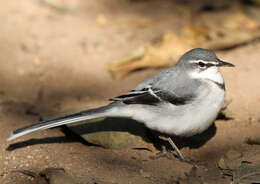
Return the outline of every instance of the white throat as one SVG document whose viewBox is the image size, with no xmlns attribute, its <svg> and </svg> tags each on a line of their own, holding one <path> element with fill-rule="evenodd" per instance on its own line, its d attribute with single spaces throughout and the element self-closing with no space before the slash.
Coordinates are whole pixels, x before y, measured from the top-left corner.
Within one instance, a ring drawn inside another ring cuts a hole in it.
<svg viewBox="0 0 260 184">
<path fill-rule="evenodd" d="M 224 80 L 222 76 L 217 67 L 213 66 L 205 70 L 200 72 L 194 71 L 189 73 L 189 74 L 191 78 L 202 79 L 210 80 L 217 83 L 222 84 L 224 84 Z"/>
</svg>

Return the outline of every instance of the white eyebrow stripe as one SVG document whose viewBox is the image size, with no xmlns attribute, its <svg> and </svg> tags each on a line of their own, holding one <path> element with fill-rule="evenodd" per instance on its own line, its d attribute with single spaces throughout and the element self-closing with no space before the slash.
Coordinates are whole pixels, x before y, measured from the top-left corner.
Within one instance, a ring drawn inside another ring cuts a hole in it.
<svg viewBox="0 0 260 184">
<path fill-rule="evenodd" d="M 210 63 L 211 64 L 217 65 L 219 63 L 215 61 L 211 61 L 199 60 L 192 60 L 189 62 L 193 63 L 197 63 L 202 62 L 206 64 Z"/>
</svg>

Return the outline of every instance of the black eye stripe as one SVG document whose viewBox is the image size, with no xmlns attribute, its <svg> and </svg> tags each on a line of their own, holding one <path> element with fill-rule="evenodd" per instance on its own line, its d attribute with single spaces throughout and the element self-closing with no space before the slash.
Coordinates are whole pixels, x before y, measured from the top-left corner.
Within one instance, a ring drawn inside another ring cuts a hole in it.
<svg viewBox="0 0 260 184">
<path fill-rule="evenodd" d="M 210 63 L 206 63 L 204 64 L 208 67 L 215 66 L 215 64 Z"/>
<path fill-rule="evenodd" d="M 197 63 L 200 67 L 204 67 L 207 66 L 205 67 L 217 66 L 215 64 L 207 62 L 208 63 L 204 62 L 201 61 Z"/>
</svg>

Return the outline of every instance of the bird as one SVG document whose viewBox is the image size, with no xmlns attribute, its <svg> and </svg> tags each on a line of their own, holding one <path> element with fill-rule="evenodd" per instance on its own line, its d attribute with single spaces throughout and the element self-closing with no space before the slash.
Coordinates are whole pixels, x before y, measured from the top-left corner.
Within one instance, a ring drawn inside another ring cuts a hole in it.
<svg viewBox="0 0 260 184">
<path fill-rule="evenodd" d="M 224 104 L 225 96 L 225 85 L 224 80 L 219 68 L 223 66 L 234 67 L 235 65 L 219 59 L 213 51 L 201 48 L 195 48 L 188 51 L 182 55 L 175 65 L 165 69 L 145 80 L 132 90 L 124 94 L 110 99 L 110 104 L 100 107 L 86 110 L 76 113 L 53 119 L 43 121 L 14 130 L 8 139 L 9 141 L 30 133 L 37 131 L 86 120 L 108 117 L 121 117 L 133 119 L 143 123 L 149 129 L 165 134 L 170 135 L 167 139 L 169 143 L 175 151 L 180 160 L 186 160 L 170 136 L 189 137 L 201 133 L 210 127 L 214 122 L 217 116 Z"/>
</svg>

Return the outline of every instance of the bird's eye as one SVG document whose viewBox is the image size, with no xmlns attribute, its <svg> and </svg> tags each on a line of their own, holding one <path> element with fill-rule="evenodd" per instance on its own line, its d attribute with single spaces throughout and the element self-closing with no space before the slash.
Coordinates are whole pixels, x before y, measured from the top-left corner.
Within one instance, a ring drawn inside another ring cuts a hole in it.
<svg viewBox="0 0 260 184">
<path fill-rule="evenodd" d="M 202 62 L 198 62 L 199 67 L 201 68 L 205 68 L 206 66 L 206 64 Z"/>
</svg>

